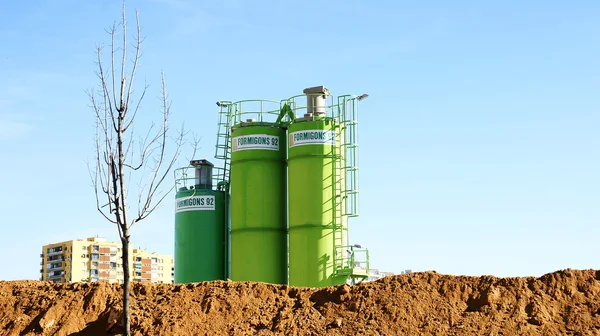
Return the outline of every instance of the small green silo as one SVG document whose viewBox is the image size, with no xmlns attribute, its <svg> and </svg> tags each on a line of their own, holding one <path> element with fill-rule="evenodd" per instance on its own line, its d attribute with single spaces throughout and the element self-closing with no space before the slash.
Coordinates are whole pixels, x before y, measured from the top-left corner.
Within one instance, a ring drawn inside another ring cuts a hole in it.
<svg viewBox="0 0 600 336">
<path fill-rule="evenodd" d="M 189 167 L 178 169 L 176 173 L 176 182 L 177 188 L 175 210 L 175 283 L 185 283 L 218 280 L 226 280 L 227 240 L 227 208 L 228 192 L 225 184 L 213 185 L 213 165 L 206 160 L 192 160 Z"/>
<path fill-rule="evenodd" d="M 232 127 L 231 140 L 231 170 L 230 174 L 231 192 L 231 229 L 230 233 L 231 273 L 230 278 L 235 281 L 255 281 L 279 284 L 287 284 L 287 243 L 286 218 L 286 130 L 277 123 L 248 120 L 244 122 L 240 122 Z"/>
<path fill-rule="evenodd" d="M 293 286 L 322 287 L 345 283 L 350 275 L 347 265 L 348 258 L 345 254 L 347 242 L 347 219 L 344 213 L 342 191 L 345 187 L 342 166 L 340 125 L 336 119 L 326 115 L 326 97 L 330 94 L 325 87 L 316 87 L 304 90 L 308 100 L 307 113 L 303 117 L 295 119 L 289 126 L 288 157 L 289 225 L 289 284 Z"/>
</svg>

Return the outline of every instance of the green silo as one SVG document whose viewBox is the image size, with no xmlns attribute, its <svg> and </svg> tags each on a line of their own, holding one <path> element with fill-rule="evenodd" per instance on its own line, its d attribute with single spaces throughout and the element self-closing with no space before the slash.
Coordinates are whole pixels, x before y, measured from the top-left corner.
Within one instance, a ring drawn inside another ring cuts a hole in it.
<svg viewBox="0 0 600 336">
<path fill-rule="evenodd" d="M 189 167 L 178 169 L 176 173 L 176 183 L 177 187 L 175 213 L 175 283 L 185 283 L 218 280 L 226 280 L 227 240 L 227 205 L 228 195 L 226 184 L 221 183 L 214 187 L 212 175 L 213 165 L 205 160 L 193 160 Z"/>
<path fill-rule="evenodd" d="M 230 174 L 231 192 L 231 229 L 230 233 L 231 273 L 230 278 L 235 281 L 255 281 L 282 284 L 287 284 L 287 243 L 286 218 L 286 132 L 278 123 L 256 122 L 249 120 L 249 122 L 240 122 L 233 126 L 231 136 L 231 170 Z"/>
<path fill-rule="evenodd" d="M 315 87 L 304 91 L 308 98 L 307 113 L 304 117 L 295 119 L 289 126 L 288 157 L 289 225 L 289 284 L 293 286 L 322 287 L 345 283 L 350 275 L 346 252 L 347 240 L 347 219 L 344 213 L 342 191 L 345 187 L 340 146 L 341 140 L 340 126 L 335 118 L 326 115 L 327 105 L 325 100 L 329 92 L 325 87 Z"/>
</svg>

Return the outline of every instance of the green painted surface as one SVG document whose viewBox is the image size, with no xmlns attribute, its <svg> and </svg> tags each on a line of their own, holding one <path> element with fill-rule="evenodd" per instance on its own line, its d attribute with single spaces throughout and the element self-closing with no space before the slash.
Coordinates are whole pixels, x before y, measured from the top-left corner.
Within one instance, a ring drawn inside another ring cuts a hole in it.
<svg viewBox="0 0 600 336">
<path fill-rule="evenodd" d="M 230 180 L 231 200 L 231 265 L 230 278 L 235 281 L 256 281 L 279 284 L 287 284 L 287 268 L 286 203 L 286 142 L 285 129 L 252 123 L 235 127 L 232 135 L 232 150 Z M 278 143 L 278 149 L 274 150 L 274 141 Z"/>
<path fill-rule="evenodd" d="M 178 191 L 176 195 L 175 234 L 175 283 L 185 283 L 218 280 L 225 280 L 226 225 L 226 213 L 225 204 L 226 193 L 222 191 L 204 190 L 190 190 Z M 214 203 L 214 210 L 193 210 L 181 211 L 182 201 L 189 200 L 188 196 L 196 199 L 195 206 L 210 206 L 208 203 Z M 209 202 L 210 196 L 215 197 Z M 200 199 L 205 200 L 200 205 Z"/>
<path fill-rule="evenodd" d="M 321 118 L 316 120 L 298 120 L 289 126 L 288 173 L 289 203 L 289 284 L 293 286 L 322 287 L 345 283 L 346 276 L 334 276 L 334 255 L 335 251 L 333 214 L 334 179 L 333 168 L 334 161 L 333 142 L 326 144 L 299 144 L 313 140 L 318 142 L 323 140 L 323 132 L 305 132 L 313 130 L 333 131 L 333 121 L 329 118 Z M 336 146 L 339 153 L 339 135 Z M 337 205 L 338 213 L 340 209 Z"/>
</svg>

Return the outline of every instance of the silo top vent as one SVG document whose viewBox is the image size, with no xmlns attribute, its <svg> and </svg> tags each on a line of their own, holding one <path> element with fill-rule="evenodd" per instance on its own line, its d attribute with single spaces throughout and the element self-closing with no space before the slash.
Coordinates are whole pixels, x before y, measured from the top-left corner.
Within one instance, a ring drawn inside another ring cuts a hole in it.
<svg viewBox="0 0 600 336">
<path fill-rule="evenodd" d="M 331 94 L 330 93 L 329 89 L 322 85 L 321 86 L 317 86 L 304 89 L 303 92 L 305 94 L 323 94 L 327 96 Z"/>
<path fill-rule="evenodd" d="M 331 94 L 326 87 L 322 86 L 316 86 L 314 87 L 303 89 L 303 93 L 306 94 L 307 102 L 307 112 L 305 117 L 321 116 L 325 116 L 327 111 L 327 107 L 326 100 L 327 96 Z"/>
<path fill-rule="evenodd" d="M 214 165 L 212 163 L 205 159 L 202 159 L 198 160 L 192 160 L 190 161 L 190 165 L 195 167 L 206 166 L 214 167 Z"/>
</svg>

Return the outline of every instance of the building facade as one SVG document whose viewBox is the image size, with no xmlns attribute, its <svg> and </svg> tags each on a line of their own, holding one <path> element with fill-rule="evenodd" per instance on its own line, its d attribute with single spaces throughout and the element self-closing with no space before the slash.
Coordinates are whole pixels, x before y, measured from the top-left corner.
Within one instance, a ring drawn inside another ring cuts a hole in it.
<svg viewBox="0 0 600 336">
<path fill-rule="evenodd" d="M 383 278 L 387 276 L 391 276 L 396 275 L 392 272 L 387 272 L 381 271 L 378 269 L 370 269 L 369 272 L 369 277 L 364 281 L 366 282 L 371 281 L 375 281 Z"/>
<path fill-rule="evenodd" d="M 63 283 L 107 281 L 113 283 L 122 283 L 124 278 L 122 267 L 122 244 L 115 242 L 106 242 L 104 238 L 92 237 L 85 240 L 79 239 L 46 245 L 42 247 L 41 259 L 40 280 Z M 129 255 L 131 256 L 130 265 L 132 282 L 173 283 L 173 258 L 169 255 L 148 254 L 144 249 L 130 249 Z M 140 276 L 137 278 L 137 269 L 138 259 L 140 266 Z M 159 265 L 158 260 L 164 261 Z M 152 263 L 156 258 L 156 264 Z"/>
<path fill-rule="evenodd" d="M 133 276 L 133 282 L 171 283 L 174 283 L 174 261 L 171 255 L 153 253 L 149 253 L 144 249 L 133 249 L 133 262 L 132 266 Z"/>
</svg>

